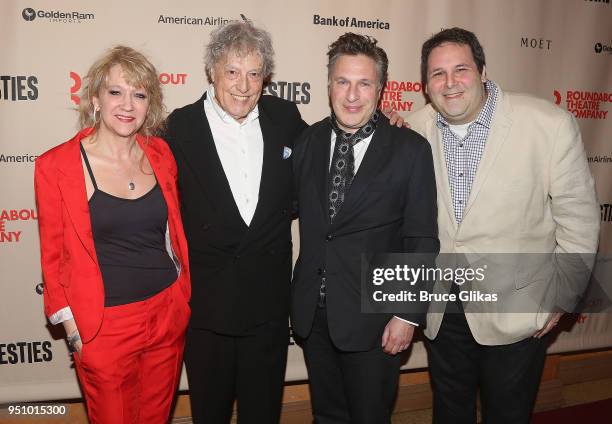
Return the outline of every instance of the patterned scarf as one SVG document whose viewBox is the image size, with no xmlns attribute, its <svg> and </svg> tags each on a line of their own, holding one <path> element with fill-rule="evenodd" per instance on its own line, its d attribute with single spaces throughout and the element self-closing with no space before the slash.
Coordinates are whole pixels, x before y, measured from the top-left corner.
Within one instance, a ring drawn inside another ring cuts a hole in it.
<svg viewBox="0 0 612 424">
<path fill-rule="evenodd" d="M 366 124 L 359 128 L 356 132 L 352 134 L 344 132 L 339 126 L 335 115 L 332 110 L 330 118 L 330 123 L 336 135 L 336 140 L 329 174 L 328 187 L 328 201 L 330 222 L 333 222 L 333 220 L 340 210 L 354 178 L 354 146 L 361 141 L 369 137 L 375 131 L 378 120 L 380 116 L 380 111 L 376 110 Z"/>
</svg>

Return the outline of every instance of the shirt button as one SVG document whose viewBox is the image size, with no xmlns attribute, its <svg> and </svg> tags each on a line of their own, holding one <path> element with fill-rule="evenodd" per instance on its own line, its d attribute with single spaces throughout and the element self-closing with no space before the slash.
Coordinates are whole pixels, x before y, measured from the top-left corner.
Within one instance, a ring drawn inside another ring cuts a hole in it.
<svg viewBox="0 0 612 424">
<path fill-rule="evenodd" d="M 459 199 L 458 204 L 463 204 L 463 202 L 464 201 L 460 200 Z"/>
<path fill-rule="evenodd" d="M 331 241 L 333 239 L 333 235 L 329 234 L 328 234 L 325 239 L 327 240 L 325 241 Z"/>
<path fill-rule="evenodd" d="M 459 177 L 463 177 L 464 174 L 463 173 L 459 173 L 458 175 Z"/>
<path fill-rule="evenodd" d="M 459 143 L 458 145 L 459 147 L 463 147 L 463 143 Z"/>
</svg>

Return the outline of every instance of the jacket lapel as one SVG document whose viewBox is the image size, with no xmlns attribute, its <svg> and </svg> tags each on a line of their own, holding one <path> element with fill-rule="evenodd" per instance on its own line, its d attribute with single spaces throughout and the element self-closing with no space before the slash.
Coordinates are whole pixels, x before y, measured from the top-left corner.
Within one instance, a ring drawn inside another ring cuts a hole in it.
<svg viewBox="0 0 612 424">
<path fill-rule="evenodd" d="M 388 163 L 387 156 L 390 151 L 389 147 L 391 143 L 389 131 L 389 124 L 385 117 L 381 117 L 375 132 L 366 151 L 361 164 L 355 175 L 349 191 L 346 195 L 345 201 L 333 222 L 332 228 L 336 228 L 347 220 L 351 220 L 353 215 L 359 212 L 357 206 L 362 198 L 367 192 L 367 188 L 371 182 Z"/>
<path fill-rule="evenodd" d="M 156 148 L 154 144 L 145 142 L 145 138 L 138 135 L 136 139 L 139 145 L 143 151 L 153 171 L 167 206 L 168 219 L 167 219 L 170 235 L 172 252 L 179 258 L 181 264 L 185 264 L 182 248 L 177 235 L 179 232 L 175 224 L 180 220 L 180 209 L 178 201 L 178 194 L 176 191 L 176 186 L 174 180 L 175 176 L 166 169 L 167 159 L 162 156 L 163 152 Z"/>
<path fill-rule="evenodd" d="M 59 175 L 58 182 L 59 188 L 69 216 L 71 221 L 78 236 L 90 257 L 97 265 L 97 256 L 95 250 L 90 215 L 80 150 L 80 142 L 87 134 L 83 131 L 73 138 L 69 143 L 61 164 L 58 168 Z"/>
<path fill-rule="evenodd" d="M 179 210 L 176 193 L 174 191 L 174 181 L 169 180 L 174 177 L 168 172 L 162 169 L 163 164 L 161 163 L 164 161 L 159 150 L 155 148 L 153 144 L 145 142 L 145 138 L 137 134 L 136 140 L 143 151 L 154 173 L 155 177 L 165 199 L 169 213 L 172 211 Z"/>
<path fill-rule="evenodd" d="M 455 216 L 449 180 L 448 169 L 446 165 L 446 158 L 444 152 L 444 148 L 441 136 L 441 133 L 436 124 L 436 112 L 432 109 L 431 119 L 425 127 L 427 130 L 426 139 L 429 141 L 432 148 L 432 153 L 435 173 L 437 181 L 437 187 L 439 191 L 437 199 L 441 199 L 444 204 L 444 208 L 439 208 L 439 210 L 444 209 L 448 214 L 448 218 L 456 230 L 458 226 Z"/>
<path fill-rule="evenodd" d="M 510 109 L 504 100 L 503 93 L 499 89 L 495 114 L 491 124 L 490 132 L 486 142 L 485 148 L 477 170 L 470 194 L 464 213 L 464 220 L 476 199 L 488 175 L 493 168 L 497 157 L 502 147 L 506 141 L 511 125 L 511 120 L 508 115 Z"/>
<path fill-rule="evenodd" d="M 331 136 L 332 126 L 327 119 L 325 125 L 321 125 L 319 129 L 312 134 L 310 142 L 313 146 L 312 157 L 312 164 L 313 168 L 315 185 L 318 198 L 322 211 L 327 223 L 329 224 L 328 191 L 329 166 L 330 162 Z"/>
<path fill-rule="evenodd" d="M 262 220 L 267 216 L 267 207 L 274 205 L 274 201 L 267 201 L 274 192 L 274 188 L 280 176 L 277 172 L 283 160 L 281 143 L 278 139 L 278 126 L 259 103 L 259 122 L 264 145 L 262 167 L 258 198 L 258 202 L 252 219 L 249 228 L 257 228 Z M 247 241 L 248 237 L 243 240 Z"/>
<path fill-rule="evenodd" d="M 179 146 L 183 151 L 185 160 L 199 182 L 211 205 L 217 212 L 219 219 L 224 220 L 231 219 L 240 221 L 244 223 L 234 199 L 220 159 L 215 146 L 212 132 L 207 118 L 204 111 L 204 105 L 205 93 L 198 103 L 199 107 L 193 111 L 193 115 L 189 121 L 192 125 L 185 138 L 180 140 Z"/>
</svg>

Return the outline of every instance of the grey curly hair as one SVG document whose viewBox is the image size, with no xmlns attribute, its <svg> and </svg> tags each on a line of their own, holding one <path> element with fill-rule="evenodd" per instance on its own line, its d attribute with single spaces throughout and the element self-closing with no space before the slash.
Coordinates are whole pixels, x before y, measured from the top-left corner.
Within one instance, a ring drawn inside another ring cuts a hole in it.
<svg viewBox="0 0 612 424">
<path fill-rule="evenodd" d="M 234 51 L 237 55 L 242 56 L 255 52 L 262 58 L 263 64 L 262 75 L 264 80 L 268 80 L 273 73 L 274 65 L 274 52 L 270 35 L 267 31 L 254 26 L 249 22 L 233 21 L 214 30 L 210 36 L 210 40 L 205 49 L 205 70 L 209 83 L 212 83 L 211 72 L 214 65 L 230 51 Z"/>
</svg>

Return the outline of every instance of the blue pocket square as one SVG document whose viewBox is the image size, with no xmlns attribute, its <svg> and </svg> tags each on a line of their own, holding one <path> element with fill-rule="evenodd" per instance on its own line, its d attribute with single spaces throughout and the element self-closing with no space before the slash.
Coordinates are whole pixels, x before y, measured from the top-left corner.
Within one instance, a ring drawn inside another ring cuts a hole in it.
<svg viewBox="0 0 612 424">
<path fill-rule="evenodd" d="M 287 159 L 291 156 L 292 150 L 292 149 L 286 146 L 284 146 L 283 149 L 283 153 L 282 155 L 283 159 Z"/>
</svg>

